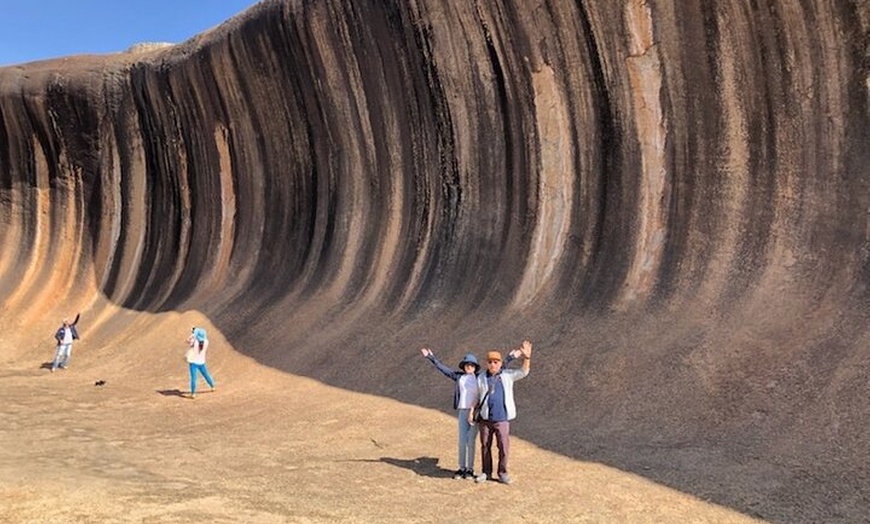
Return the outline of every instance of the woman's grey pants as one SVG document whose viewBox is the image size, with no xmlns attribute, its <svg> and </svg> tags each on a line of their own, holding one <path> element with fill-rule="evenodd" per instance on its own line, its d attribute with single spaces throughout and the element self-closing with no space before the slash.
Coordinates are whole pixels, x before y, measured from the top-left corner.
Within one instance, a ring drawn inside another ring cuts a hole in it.
<svg viewBox="0 0 870 524">
<path fill-rule="evenodd" d="M 478 432 L 477 426 L 468 423 L 468 416 L 470 409 L 459 409 L 457 414 L 458 422 L 458 466 L 460 470 L 466 470 L 473 471 L 474 467 L 475 457 L 476 439 Z"/>
</svg>

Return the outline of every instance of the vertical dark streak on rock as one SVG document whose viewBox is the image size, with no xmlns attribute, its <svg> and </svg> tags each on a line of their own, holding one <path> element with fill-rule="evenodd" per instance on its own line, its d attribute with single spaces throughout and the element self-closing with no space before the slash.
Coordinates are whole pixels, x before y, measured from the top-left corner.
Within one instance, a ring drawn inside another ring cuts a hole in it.
<svg viewBox="0 0 870 524">
<path fill-rule="evenodd" d="M 478 277 L 473 298 L 475 302 L 503 303 L 512 295 L 513 289 L 511 282 L 517 280 L 517 275 L 502 275 L 508 262 L 517 262 L 521 270 L 524 256 L 505 257 L 506 251 L 512 249 L 518 254 L 528 250 L 510 242 L 510 236 L 513 230 L 511 218 L 525 220 L 526 202 L 521 202 L 517 197 L 517 186 L 529 186 L 515 179 L 522 176 L 521 171 L 534 168 L 523 162 L 525 144 L 513 136 L 517 131 L 515 127 L 521 118 L 513 116 L 517 107 L 535 107 L 528 99 L 522 104 L 513 103 L 511 96 L 519 97 L 519 93 L 509 92 L 509 81 L 524 82 L 526 78 L 509 78 L 505 71 L 508 58 L 500 56 L 495 43 L 496 38 L 481 14 L 479 5 L 477 11 L 477 20 L 483 35 L 489 67 L 493 74 L 496 97 L 494 108 L 501 119 L 501 128 L 493 131 L 499 138 L 493 138 L 494 143 L 501 145 L 504 163 L 494 161 L 504 171 L 489 174 L 496 189 L 495 194 L 499 201 L 482 203 L 484 208 L 495 214 L 494 223 L 495 231 L 488 232 L 493 238 L 492 245 L 483 263 L 492 270 Z M 532 141 L 533 132 L 523 138 Z M 510 16 L 506 14 L 505 19 L 511 20 Z M 534 178 L 530 175 L 525 182 Z"/>
<path fill-rule="evenodd" d="M 11 159 L 12 146 L 7 129 L 8 124 L 2 104 L 0 104 L 0 190 L 7 190 L 12 189 L 14 180 L 13 175 L 13 163 Z M 0 192 L 0 205 L 2 205 L 3 200 L 6 196 Z"/>
<path fill-rule="evenodd" d="M 339 193 L 337 170 L 342 168 L 343 159 L 347 153 L 339 139 L 342 126 L 335 121 L 334 108 L 330 105 L 333 95 L 322 80 L 328 78 L 330 74 L 321 56 L 309 52 L 305 57 L 304 67 L 297 70 L 292 77 L 298 79 L 297 87 L 304 92 L 312 87 L 312 105 L 306 105 L 308 122 L 314 131 L 311 135 L 319 138 L 312 145 L 314 156 L 312 160 L 312 186 L 307 199 L 297 199 L 300 210 L 312 205 L 312 233 L 308 241 L 310 245 L 309 255 L 305 261 L 307 276 L 303 284 L 302 297 L 314 296 L 330 278 L 336 269 L 336 265 L 328 263 L 333 248 L 341 248 L 334 245 Z M 303 28 L 303 44 L 306 51 L 316 48 L 317 38 L 307 24 Z M 318 15 L 313 6 L 306 6 L 303 22 L 314 20 Z M 330 42 L 320 42 L 320 46 L 327 46 L 338 40 L 332 31 Z M 336 96 L 350 96 L 343 92 Z M 330 24 L 330 31 L 335 29 Z"/>
<path fill-rule="evenodd" d="M 385 23 L 390 34 L 395 35 L 395 39 L 391 42 L 395 60 L 393 64 L 384 63 L 385 72 L 391 79 L 397 106 L 396 113 L 406 116 L 397 123 L 400 130 L 397 136 L 389 138 L 396 141 L 396 149 L 404 153 L 389 178 L 396 184 L 401 184 L 402 191 L 400 197 L 404 203 L 398 257 L 395 271 L 383 303 L 394 308 L 405 295 L 407 302 L 404 306 L 409 313 L 426 304 L 425 300 L 418 295 L 425 286 L 413 279 L 413 268 L 422 259 L 425 268 L 432 267 L 431 251 L 421 250 L 433 233 L 429 218 L 431 208 L 434 204 L 428 174 L 430 167 L 425 160 L 424 149 L 424 114 L 430 111 L 423 105 L 429 101 L 425 95 L 428 90 L 423 76 L 415 73 L 425 71 L 426 56 L 418 52 L 418 23 L 413 20 L 403 1 L 390 2 L 386 8 Z M 423 274 L 429 274 L 429 270 L 424 268 Z"/>
<path fill-rule="evenodd" d="M 427 266 L 427 270 L 421 281 L 421 289 L 442 295 L 448 300 L 462 291 L 462 285 L 457 285 L 451 288 L 444 288 L 443 284 L 445 279 L 456 276 L 452 268 L 462 269 L 462 262 L 455 257 L 462 255 L 455 252 L 457 223 L 460 219 L 462 196 L 458 170 L 454 153 L 453 123 L 450 114 L 450 108 L 439 77 L 438 66 L 434 59 L 431 43 L 431 29 L 421 21 L 416 25 L 414 33 L 416 50 L 420 57 L 419 65 L 423 70 L 423 77 L 426 81 L 425 90 L 417 94 L 424 94 L 423 105 L 431 104 L 431 114 L 437 158 L 436 173 L 440 198 L 432 205 L 438 210 L 436 234 L 429 257 L 435 263 Z M 430 300 L 434 295 L 418 297 L 418 300 Z M 421 145 L 423 150 L 428 146 L 424 141 Z"/>
<path fill-rule="evenodd" d="M 351 178 L 357 179 L 358 191 L 363 193 L 361 202 L 354 202 L 355 214 L 364 214 L 363 229 L 352 234 L 378 240 L 360 244 L 355 253 L 355 264 L 343 297 L 348 304 L 353 304 L 367 288 L 375 271 L 375 257 L 383 241 L 383 229 L 390 210 L 385 206 L 376 203 L 388 204 L 389 193 L 382 192 L 390 186 L 389 177 L 384 176 L 390 158 L 384 146 L 395 138 L 390 136 L 382 136 L 387 132 L 385 115 L 390 109 L 383 107 L 382 97 L 397 98 L 398 94 L 386 81 L 386 71 L 395 61 L 389 44 L 396 40 L 396 36 L 389 31 L 385 20 L 387 7 L 377 3 L 373 6 L 364 1 L 345 4 L 349 50 L 349 61 L 353 63 L 354 72 L 359 74 L 359 86 L 364 96 L 351 97 L 356 116 L 361 119 L 351 127 L 362 146 L 358 153 L 361 163 L 358 169 L 349 173 Z M 373 142 L 369 140 L 364 130 L 370 130 Z M 388 54 L 388 62 L 384 60 L 384 53 Z M 355 90 L 348 84 L 348 92 Z M 387 182 L 381 183 L 382 177 Z"/>
<path fill-rule="evenodd" d="M 597 146 L 603 157 L 602 166 L 593 166 L 591 173 L 598 173 L 602 181 L 598 205 L 595 211 L 600 217 L 596 220 L 597 227 L 591 238 L 595 248 L 587 275 L 578 275 L 578 305 L 585 307 L 605 307 L 616 294 L 628 268 L 625 257 L 619 256 L 620 240 L 628 234 L 616 220 L 617 212 L 622 196 L 619 172 L 622 165 L 623 140 L 618 115 L 614 110 L 605 74 L 601 51 L 584 0 L 577 0 L 581 36 L 589 55 L 589 65 L 592 75 L 591 84 L 597 96 L 595 105 L 596 127 L 600 135 Z"/>
<path fill-rule="evenodd" d="M 186 180 L 180 185 L 173 184 L 177 197 L 180 228 L 182 222 L 189 222 L 187 235 L 182 237 L 183 228 L 179 229 L 177 256 L 184 256 L 181 272 L 161 308 L 177 309 L 192 292 L 203 273 L 208 271 L 209 252 L 217 245 L 216 229 L 219 225 L 220 200 L 219 188 L 215 190 L 213 180 L 221 181 L 212 172 L 217 152 L 207 146 L 213 141 L 213 135 L 207 131 L 214 129 L 213 123 L 197 110 L 201 106 L 196 87 L 213 85 L 215 79 L 201 77 L 202 52 L 192 56 L 184 75 L 167 76 L 168 99 L 175 101 L 175 113 L 178 123 L 178 149 L 184 152 L 183 168 L 186 173 Z M 190 210 L 184 210 L 182 204 L 185 191 L 190 195 Z M 197 154 L 203 148 L 211 149 L 206 155 Z M 183 182 L 176 177 L 175 182 Z"/>
<path fill-rule="evenodd" d="M 859 210 L 860 221 L 866 223 L 870 214 L 870 176 L 865 176 L 870 171 L 870 104 L 870 5 L 864 0 L 855 0 L 848 3 L 848 8 L 844 5 L 839 13 L 838 25 L 847 27 L 846 41 L 851 43 L 852 70 L 857 72 L 848 88 L 848 107 L 845 112 L 849 114 L 863 115 L 863 123 L 861 118 L 847 120 L 846 137 L 855 137 L 850 140 L 844 163 L 844 173 L 862 172 L 866 174 L 862 179 L 855 182 L 856 188 L 850 195 L 850 201 L 857 203 L 854 208 Z M 853 290 L 860 303 L 866 304 L 870 299 L 870 230 L 865 228 L 858 248 L 857 280 L 861 283 Z M 862 21 L 865 25 L 850 23 L 855 20 Z"/>
<path fill-rule="evenodd" d="M 688 238 L 691 222 L 686 218 L 691 216 L 690 205 L 694 197 L 695 185 L 687 182 L 681 172 L 687 163 L 678 149 L 685 139 L 677 136 L 678 132 L 671 126 L 667 132 L 665 148 L 666 164 L 672 168 L 669 206 L 667 210 L 667 229 L 661 267 L 658 276 L 656 293 L 652 298 L 655 304 L 661 305 L 674 298 L 685 270 L 683 266 L 690 247 Z M 680 93 L 674 92 L 672 86 L 677 80 L 670 78 L 669 60 L 663 55 L 662 62 L 662 87 L 661 102 L 668 118 L 674 121 L 682 121 L 679 105 Z M 656 27 L 653 36 L 661 53 L 665 53 L 660 43 L 663 39 L 661 23 Z"/>
<path fill-rule="evenodd" d="M 121 217 L 117 217 L 120 222 L 119 227 L 121 231 L 126 231 L 126 225 L 130 223 L 130 206 L 128 200 L 131 190 L 131 177 L 123 175 L 130 172 L 131 159 L 130 154 L 130 146 L 127 139 L 127 126 L 124 117 L 132 104 L 132 94 L 124 96 L 118 103 L 117 109 L 111 116 L 112 139 L 116 145 L 119 163 L 116 169 L 121 173 L 119 182 L 121 203 L 120 208 Z M 128 243 L 129 235 L 121 234 L 115 246 L 111 246 L 113 253 L 112 262 L 104 268 L 103 287 L 102 291 L 112 300 L 119 303 L 123 303 L 124 298 L 117 295 L 122 262 L 120 254 L 124 253 Z M 128 85 L 132 86 L 132 82 Z"/>
<path fill-rule="evenodd" d="M 291 26 L 284 26 L 277 17 L 254 21 L 262 38 L 230 45 L 230 54 L 242 100 L 253 105 L 244 113 L 244 118 L 250 119 L 253 129 L 269 129 L 272 137 L 259 132 L 254 143 L 246 142 L 245 147 L 254 146 L 258 153 L 252 157 L 259 163 L 267 159 L 276 159 L 268 165 L 244 165 L 233 168 L 239 173 L 251 172 L 240 178 L 245 182 L 238 195 L 241 211 L 250 212 L 244 202 L 259 201 L 261 191 L 265 207 L 255 212 L 272 218 L 263 222 L 263 231 L 255 231 L 260 239 L 236 238 L 243 245 L 250 243 L 259 250 L 252 272 L 251 286 L 257 290 L 257 302 L 264 307 L 280 300 L 297 285 L 305 263 L 312 255 L 321 193 L 316 189 L 319 178 L 316 159 L 307 169 L 303 153 L 317 153 L 297 141 L 297 129 L 304 128 L 308 143 L 312 144 L 310 116 L 299 122 L 299 107 L 313 107 L 308 104 L 302 105 L 300 94 L 310 92 L 313 85 L 308 74 L 309 66 L 299 54 L 307 48 L 298 41 L 298 33 Z M 237 235 L 253 226 L 261 218 L 240 215 Z M 270 106 L 254 103 L 263 93 L 267 94 Z M 280 49 L 283 60 L 275 60 L 270 49 Z M 284 142 L 291 147 L 275 149 L 276 144 Z M 235 129 L 231 121 L 229 129 Z"/>
<path fill-rule="evenodd" d="M 776 112 L 785 101 L 786 93 L 772 88 L 783 85 L 778 75 L 784 69 L 768 38 L 762 38 L 758 47 L 759 68 L 768 76 L 760 87 L 765 91 L 756 95 L 761 97 L 762 111 L 748 118 L 757 120 L 748 125 L 750 152 L 747 165 L 751 189 L 748 193 L 743 209 L 752 209 L 753 213 L 739 213 L 729 220 L 739 219 L 740 237 L 731 266 L 727 289 L 722 292 L 721 303 L 731 305 L 749 290 L 750 286 L 760 278 L 765 268 L 765 252 L 771 240 L 771 226 L 778 201 L 775 197 L 776 185 L 773 176 L 777 170 L 777 139 L 779 123 Z M 765 13 L 759 13 L 755 20 L 760 28 L 773 24 Z M 761 31 L 765 35 L 769 35 L 770 31 Z"/>
<path fill-rule="evenodd" d="M 257 217 L 263 213 L 259 197 L 261 192 L 260 187 L 266 174 L 268 166 L 251 166 L 252 157 L 258 160 L 266 158 L 265 137 L 258 133 L 248 140 L 242 134 L 242 124 L 234 122 L 235 113 L 242 112 L 250 120 L 252 129 L 263 129 L 257 113 L 245 107 L 237 107 L 234 112 L 226 110 L 231 147 L 237 154 L 233 156 L 232 170 L 239 175 L 233 177 L 240 205 L 237 216 L 234 243 L 236 250 L 233 255 L 238 264 L 251 266 L 252 277 L 248 287 L 254 289 L 257 297 L 269 286 L 264 283 L 259 287 L 255 276 L 261 274 L 262 249 L 269 249 L 258 226 L 259 222 Z M 246 69 L 244 42 L 233 38 L 228 40 L 227 51 L 234 80 L 239 83 L 233 86 L 240 94 L 240 102 L 254 100 L 257 94 L 247 80 L 247 75 L 241 73 Z M 239 302 L 238 306 L 248 302 L 245 297 L 239 296 L 235 302 Z M 309 243 L 301 243 L 297 247 L 297 251 L 307 249 Z"/>
<path fill-rule="evenodd" d="M 314 125 L 316 115 L 310 112 L 310 108 L 316 108 L 319 114 L 322 111 L 316 89 L 310 89 L 317 84 L 317 77 L 308 57 L 302 53 L 306 48 L 299 32 L 282 17 L 278 25 L 284 44 L 283 49 L 290 60 L 286 62 L 287 78 L 293 82 L 292 95 L 292 105 L 296 110 L 295 116 L 300 129 L 305 132 L 300 135 L 305 139 L 296 144 L 296 153 L 300 156 L 299 165 L 300 172 L 293 205 L 294 209 L 294 219 L 299 223 L 290 239 L 291 251 L 296 252 L 288 267 L 295 269 L 290 275 L 289 285 L 295 286 L 306 262 L 312 255 L 317 223 L 317 191 L 321 176 L 317 163 L 304 158 L 305 152 L 311 150 L 317 143 L 318 130 Z M 314 291 L 314 287 L 307 287 L 309 293 Z"/>
<path fill-rule="evenodd" d="M 37 106 L 35 101 L 31 100 L 29 96 L 25 96 L 23 101 L 24 109 L 27 119 L 27 126 L 22 130 L 24 139 L 36 137 L 36 144 L 29 142 L 22 145 L 27 154 L 28 167 L 22 174 L 24 183 L 32 187 L 38 187 L 36 167 L 36 155 L 42 152 L 47 163 L 49 187 L 53 188 L 57 184 L 58 172 L 58 156 L 53 137 L 54 136 L 46 126 L 52 117 L 51 109 L 45 115 L 41 114 L 41 108 Z M 35 145 L 39 147 L 41 151 L 34 150 Z M 45 89 L 51 89 L 51 83 Z"/>
<path fill-rule="evenodd" d="M 659 46 L 665 54 L 663 58 L 664 105 L 668 108 L 668 116 L 677 123 L 668 135 L 668 155 L 672 162 L 673 196 L 670 200 L 668 236 L 659 284 L 659 299 L 663 300 L 680 290 L 689 295 L 697 292 L 702 285 L 718 248 L 714 241 L 730 226 L 729 207 L 740 203 L 730 201 L 728 189 L 729 176 L 722 162 L 727 145 L 723 135 L 724 127 L 717 65 L 718 31 L 715 8 L 707 4 L 691 2 L 677 13 L 673 28 L 676 33 L 671 39 L 699 42 L 703 45 L 669 47 Z M 672 49 L 676 56 L 666 54 Z"/>
<path fill-rule="evenodd" d="M 177 185 L 172 182 L 178 180 L 176 165 L 171 154 L 173 145 L 177 146 L 178 121 L 170 90 L 166 84 L 166 70 L 143 67 L 134 68 L 132 81 L 142 136 L 146 178 L 146 230 L 140 267 L 148 269 L 138 274 L 124 305 L 135 309 L 153 309 L 162 307 L 162 293 L 169 291 L 161 288 L 161 279 L 169 273 L 175 255 L 178 251 L 178 234 L 181 230 L 180 200 Z M 160 117 L 161 110 L 169 117 L 166 123 Z"/>
</svg>

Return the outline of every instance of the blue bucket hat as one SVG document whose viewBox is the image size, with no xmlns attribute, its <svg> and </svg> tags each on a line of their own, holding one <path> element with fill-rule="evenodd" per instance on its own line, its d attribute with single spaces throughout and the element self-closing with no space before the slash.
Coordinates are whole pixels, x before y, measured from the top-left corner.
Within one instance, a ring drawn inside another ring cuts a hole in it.
<svg viewBox="0 0 870 524">
<path fill-rule="evenodd" d="M 194 336 L 198 342 L 204 342 L 207 338 L 207 334 L 205 329 L 201 328 L 195 328 L 194 331 Z"/>
<path fill-rule="evenodd" d="M 473 353 L 469 353 L 459 362 L 459 368 L 463 370 L 466 364 L 473 364 L 477 372 L 480 368 L 478 361 Z"/>
</svg>

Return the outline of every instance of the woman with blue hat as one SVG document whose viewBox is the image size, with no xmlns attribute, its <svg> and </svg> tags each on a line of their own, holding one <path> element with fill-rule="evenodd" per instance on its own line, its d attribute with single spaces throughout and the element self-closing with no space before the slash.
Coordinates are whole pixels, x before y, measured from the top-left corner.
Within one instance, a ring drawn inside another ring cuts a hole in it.
<svg viewBox="0 0 870 524">
<path fill-rule="evenodd" d="M 424 347 L 421 351 L 424 357 L 434 364 L 440 372 L 455 382 L 454 397 L 454 409 L 458 410 L 457 416 L 458 424 L 458 459 L 459 469 L 454 473 L 453 478 L 474 478 L 475 445 L 477 433 L 477 427 L 470 418 L 470 414 L 477 405 L 479 401 L 477 374 L 480 368 L 474 353 L 468 353 L 459 363 L 459 370 L 454 370 L 440 362 L 431 350 Z"/>
<path fill-rule="evenodd" d="M 208 371 L 206 364 L 206 355 L 208 347 L 208 340 L 206 330 L 202 328 L 193 327 L 190 335 L 188 339 L 189 348 L 186 355 L 186 359 L 189 364 L 190 380 L 190 398 L 195 398 L 196 392 L 197 372 L 201 373 L 203 377 L 214 392 L 215 388 L 214 382 Z"/>
</svg>

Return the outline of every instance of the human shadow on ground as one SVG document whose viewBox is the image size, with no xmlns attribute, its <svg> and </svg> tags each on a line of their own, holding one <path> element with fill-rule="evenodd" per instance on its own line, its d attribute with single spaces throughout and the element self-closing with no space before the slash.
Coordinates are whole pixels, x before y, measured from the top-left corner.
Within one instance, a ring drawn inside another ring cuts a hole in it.
<svg viewBox="0 0 870 524">
<path fill-rule="evenodd" d="M 186 398 L 188 394 L 178 389 L 168 389 L 164 390 L 157 390 L 158 393 L 164 396 L 174 396 Z"/>
<path fill-rule="evenodd" d="M 352 460 L 352 462 L 380 462 L 403 468 L 412 471 L 418 475 L 436 478 L 451 478 L 454 472 L 450 470 L 438 466 L 439 459 L 432 457 L 420 457 L 412 459 L 404 459 L 389 457 L 382 457 L 379 459 L 366 459 Z"/>
<path fill-rule="evenodd" d="M 39 369 L 51 369 L 53 365 L 53 361 L 47 361 L 49 362 L 44 362 L 40 365 Z"/>
</svg>

